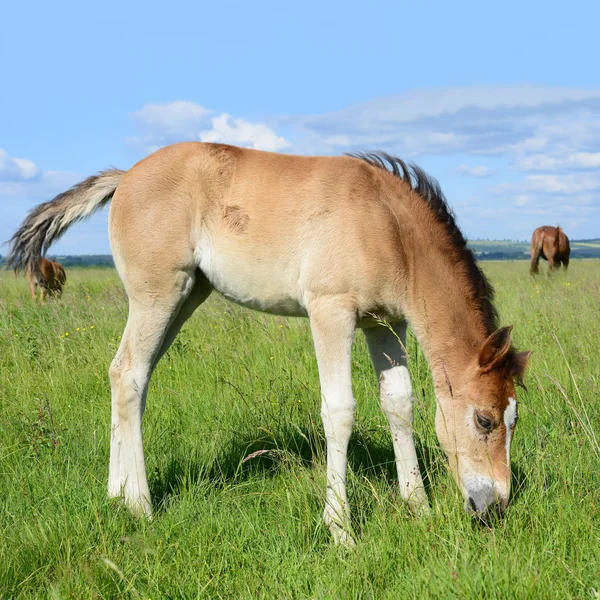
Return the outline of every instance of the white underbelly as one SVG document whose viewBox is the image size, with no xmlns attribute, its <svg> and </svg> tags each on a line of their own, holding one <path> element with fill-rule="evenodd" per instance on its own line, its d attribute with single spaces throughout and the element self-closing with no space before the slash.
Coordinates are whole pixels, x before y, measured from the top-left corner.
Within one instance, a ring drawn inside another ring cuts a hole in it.
<svg viewBox="0 0 600 600">
<path fill-rule="evenodd" d="M 199 257 L 199 267 L 216 290 L 235 303 L 258 311 L 285 316 L 307 316 L 307 310 L 303 300 L 304 295 L 300 287 L 298 269 L 284 269 L 275 261 L 264 261 L 250 260 L 241 256 L 221 255 L 212 248 L 205 248 Z"/>
<path fill-rule="evenodd" d="M 307 311 L 298 298 L 288 295 L 280 293 L 265 293 L 264 290 L 258 290 L 252 285 L 244 285 L 243 283 L 231 281 L 220 281 L 213 284 L 214 288 L 230 300 L 238 304 L 252 309 L 271 314 L 283 316 L 307 316 Z M 212 278 L 208 278 L 212 283 Z"/>
</svg>

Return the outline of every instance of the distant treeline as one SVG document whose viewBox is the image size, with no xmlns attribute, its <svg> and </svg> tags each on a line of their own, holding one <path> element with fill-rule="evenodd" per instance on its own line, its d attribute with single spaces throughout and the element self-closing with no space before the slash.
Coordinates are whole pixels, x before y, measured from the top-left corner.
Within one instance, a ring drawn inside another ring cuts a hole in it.
<svg viewBox="0 0 600 600">
<path fill-rule="evenodd" d="M 475 255 L 478 261 L 493 260 L 530 260 L 530 256 L 521 252 L 480 252 L 474 251 Z M 570 256 L 571 259 L 585 258 L 600 258 L 600 248 L 591 248 L 587 249 L 582 249 L 572 250 Z"/>
<path fill-rule="evenodd" d="M 467 243 L 479 260 L 529 260 L 530 256 L 529 242 L 501 240 L 471 240 Z M 600 258 L 600 239 L 575 240 L 571 240 L 571 259 L 584 258 Z"/>
<path fill-rule="evenodd" d="M 477 259 L 482 261 L 489 260 L 529 260 L 529 250 L 528 245 L 522 242 L 472 240 L 469 244 Z M 66 267 L 114 267 L 114 262 L 111 255 L 75 255 L 61 256 L 53 255 L 48 257 L 56 260 Z M 571 242 L 571 258 L 600 258 L 600 240 L 596 239 L 588 240 L 575 240 Z M 0 269 L 4 264 L 6 258 L 0 254 Z M 581 246 L 577 244 L 589 244 L 589 246 Z"/>
<path fill-rule="evenodd" d="M 114 262 L 111 255 L 73 255 L 63 256 L 51 255 L 47 257 L 59 262 L 66 267 L 114 267 Z M 0 266 L 4 264 L 6 258 L 0 254 Z"/>
</svg>

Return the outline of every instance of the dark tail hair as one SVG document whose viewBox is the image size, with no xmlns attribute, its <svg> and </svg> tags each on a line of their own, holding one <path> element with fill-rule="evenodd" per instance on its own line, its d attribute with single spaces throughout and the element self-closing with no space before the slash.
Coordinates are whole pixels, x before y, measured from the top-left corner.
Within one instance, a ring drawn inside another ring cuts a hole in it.
<svg viewBox="0 0 600 600">
<path fill-rule="evenodd" d="M 33 209 L 9 241 L 10 249 L 5 263 L 17 272 L 29 267 L 39 283 L 44 281 L 40 269 L 40 260 L 53 242 L 60 238 L 69 226 L 88 217 L 110 201 L 125 172 L 117 169 L 109 169 L 90 177 L 57 196 L 52 200 L 42 204 Z"/>
</svg>

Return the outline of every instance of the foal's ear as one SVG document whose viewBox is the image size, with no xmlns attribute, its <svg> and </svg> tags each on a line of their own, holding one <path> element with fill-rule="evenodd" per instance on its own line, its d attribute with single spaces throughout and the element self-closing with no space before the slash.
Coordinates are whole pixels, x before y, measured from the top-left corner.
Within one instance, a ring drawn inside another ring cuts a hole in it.
<svg viewBox="0 0 600 600">
<path fill-rule="evenodd" d="M 483 373 L 488 373 L 506 356 L 510 349 L 511 343 L 510 335 L 513 325 L 500 328 L 487 338 L 479 352 L 479 367 Z"/>
<path fill-rule="evenodd" d="M 531 356 L 532 351 L 523 351 L 525 352 L 520 352 L 515 355 L 512 360 L 512 364 L 511 373 L 517 385 L 521 386 L 526 392 L 527 389 L 524 383 L 524 374 Z"/>
</svg>

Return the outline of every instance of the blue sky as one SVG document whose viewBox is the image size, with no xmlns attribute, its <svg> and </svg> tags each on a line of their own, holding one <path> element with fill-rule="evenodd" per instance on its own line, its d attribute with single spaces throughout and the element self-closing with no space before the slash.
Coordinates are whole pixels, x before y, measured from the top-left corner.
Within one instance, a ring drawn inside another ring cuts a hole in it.
<svg viewBox="0 0 600 600">
<path fill-rule="evenodd" d="M 159 146 L 182 140 L 220 141 L 264 149 L 307 154 L 330 154 L 378 148 L 416 162 L 438 178 L 468 238 L 528 238 L 535 225 L 560 223 L 573 238 L 600 237 L 600 85 L 598 68 L 600 4 L 575 1 L 565 4 L 541 2 L 309 2 L 118 2 L 58 2 L 12 2 L 2 8 L 0 31 L 0 241 L 7 240 L 30 208 L 107 166 L 127 168 Z M 50 252 L 61 254 L 109 253 L 105 212 L 73 228 Z"/>
</svg>

